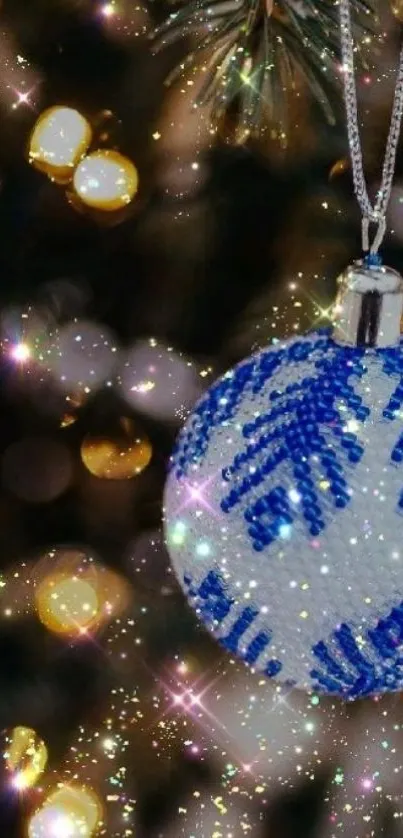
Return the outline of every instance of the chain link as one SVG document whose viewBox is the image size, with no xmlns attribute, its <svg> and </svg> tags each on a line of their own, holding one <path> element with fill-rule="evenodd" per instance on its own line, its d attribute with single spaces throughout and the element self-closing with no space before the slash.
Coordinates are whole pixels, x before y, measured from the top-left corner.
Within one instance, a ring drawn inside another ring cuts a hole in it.
<svg viewBox="0 0 403 838">
<path fill-rule="evenodd" d="M 341 41 L 343 68 L 344 95 L 346 108 L 348 137 L 353 173 L 354 189 L 363 217 L 363 250 L 376 253 L 383 239 L 386 227 L 385 218 L 393 184 L 403 111 L 403 45 L 401 51 L 395 89 L 393 107 L 382 172 L 381 186 L 377 194 L 375 204 L 371 204 L 368 194 L 363 167 L 363 159 L 359 129 L 357 96 L 355 76 L 354 47 L 350 5 L 350 0 L 339 0 Z M 371 222 L 377 224 L 377 232 L 370 248 L 369 246 L 369 226 Z"/>
</svg>

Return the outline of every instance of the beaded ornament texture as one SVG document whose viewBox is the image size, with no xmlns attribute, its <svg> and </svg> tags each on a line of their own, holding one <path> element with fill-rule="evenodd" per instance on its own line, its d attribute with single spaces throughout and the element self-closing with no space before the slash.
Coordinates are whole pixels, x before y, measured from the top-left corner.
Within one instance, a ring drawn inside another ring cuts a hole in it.
<svg viewBox="0 0 403 838">
<path fill-rule="evenodd" d="M 343 348 L 333 341 L 329 330 L 322 330 L 260 352 L 223 376 L 202 398 L 180 434 L 172 459 L 165 497 L 165 532 L 174 566 L 191 605 L 223 646 L 260 672 L 299 688 L 338 695 L 347 699 L 403 689 L 403 344 L 388 349 Z"/>
</svg>

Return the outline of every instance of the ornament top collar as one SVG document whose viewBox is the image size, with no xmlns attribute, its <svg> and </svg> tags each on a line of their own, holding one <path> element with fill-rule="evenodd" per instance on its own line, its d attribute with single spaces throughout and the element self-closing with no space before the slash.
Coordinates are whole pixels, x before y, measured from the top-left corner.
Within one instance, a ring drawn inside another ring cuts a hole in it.
<svg viewBox="0 0 403 838">
<path fill-rule="evenodd" d="M 334 320 L 333 337 L 336 343 L 346 346 L 384 348 L 397 345 L 400 341 L 400 327 L 403 310 L 403 280 L 400 274 L 393 269 L 382 265 L 379 259 L 373 260 L 366 257 L 349 266 L 339 278 L 339 291 L 333 312 Z"/>
</svg>

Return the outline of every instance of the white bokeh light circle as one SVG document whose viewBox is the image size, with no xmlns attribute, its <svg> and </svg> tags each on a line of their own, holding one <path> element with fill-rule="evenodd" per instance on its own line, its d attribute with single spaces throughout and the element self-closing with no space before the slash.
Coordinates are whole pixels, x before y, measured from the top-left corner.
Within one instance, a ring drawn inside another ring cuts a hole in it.
<svg viewBox="0 0 403 838">
<path fill-rule="evenodd" d="M 120 368 L 118 378 L 121 392 L 127 402 L 137 410 L 155 419 L 176 420 L 182 418 L 190 409 L 200 394 L 201 387 L 197 377 L 195 366 L 190 360 L 182 357 L 170 347 L 158 343 L 153 337 L 148 340 L 139 342 L 129 351 Z"/>
<path fill-rule="evenodd" d="M 66 390 L 74 389 L 74 392 L 84 391 L 89 392 L 99 388 L 106 380 L 111 373 L 115 365 L 117 357 L 117 347 L 114 337 L 107 327 L 103 325 L 84 320 L 75 319 L 66 325 L 61 327 L 54 338 L 49 339 L 49 349 L 45 356 L 45 362 L 55 382 L 61 389 Z"/>
</svg>

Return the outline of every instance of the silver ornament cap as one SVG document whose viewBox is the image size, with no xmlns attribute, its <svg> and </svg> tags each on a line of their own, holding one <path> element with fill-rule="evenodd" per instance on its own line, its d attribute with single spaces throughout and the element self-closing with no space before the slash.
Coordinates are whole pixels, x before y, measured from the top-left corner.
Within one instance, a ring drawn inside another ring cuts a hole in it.
<svg viewBox="0 0 403 838">
<path fill-rule="evenodd" d="M 348 267 L 338 279 L 339 290 L 333 310 L 333 338 L 338 344 L 355 347 L 387 347 L 396 345 L 400 342 L 401 324 L 403 309 L 403 277 L 394 269 L 381 265 L 379 257 L 375 257 L 372 264 L 370 259 L 359 260 Z"/>
</svg>

